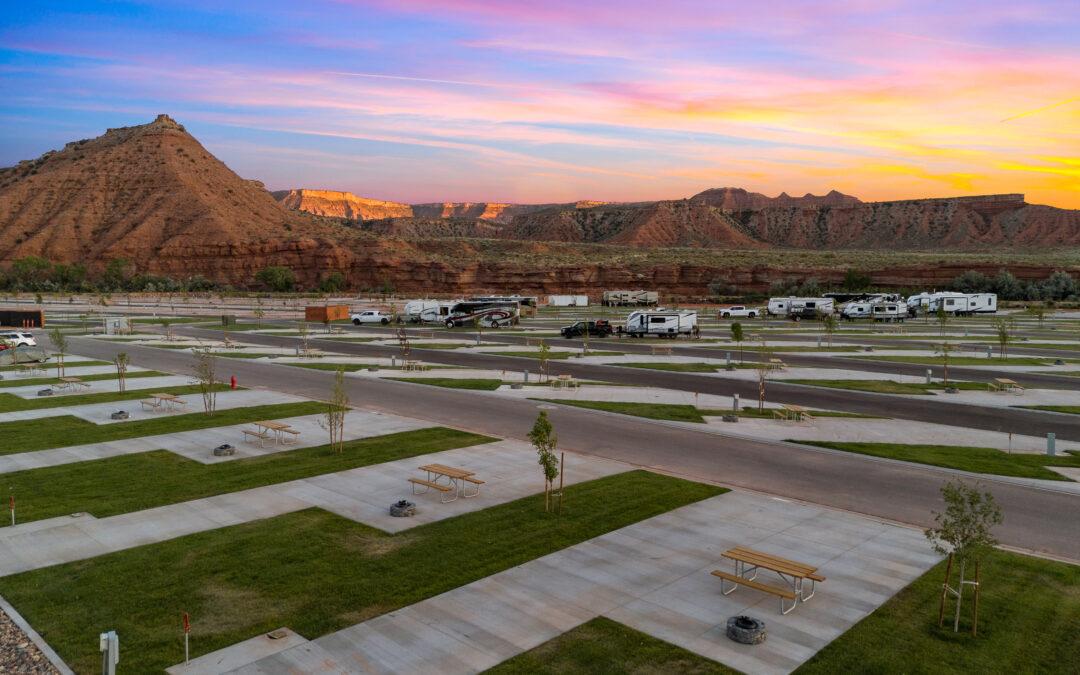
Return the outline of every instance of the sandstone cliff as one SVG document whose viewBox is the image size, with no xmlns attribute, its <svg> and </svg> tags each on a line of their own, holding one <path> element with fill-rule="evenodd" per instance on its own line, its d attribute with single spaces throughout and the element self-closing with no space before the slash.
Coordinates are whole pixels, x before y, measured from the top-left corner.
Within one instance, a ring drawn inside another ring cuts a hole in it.
<svg viewBox="0 0 1080 675">
<path fill-rule="evenodd" d="M 351 193 L 327 190 L 295 189 L 271 193 L 287 209 L 306 212 L 314 215 L 353 220 L 368 220 L 388 218 L 409 217 L 414 215 L 411 205 L 359 197 Z"/>
</svg>

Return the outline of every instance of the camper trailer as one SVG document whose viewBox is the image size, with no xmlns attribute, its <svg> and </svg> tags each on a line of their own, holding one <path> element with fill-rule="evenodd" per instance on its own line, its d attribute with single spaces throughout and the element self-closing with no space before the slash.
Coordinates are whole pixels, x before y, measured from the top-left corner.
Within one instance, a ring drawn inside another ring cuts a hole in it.
<svg viewBox="0 0 1080 675">
<path fill-rule="evenodd" d="M 872 305 L 871 315 L 874 321 L 879 322 L 903 322 L 907 317 L 907 309 L 906 305 L 896 302 L 879 302 Z"/>
<path fill-rule="evenodd" d="M 405 304 L 402 314 L 402 320 L 411 323 L 443 323 L 448 315 L 451 308 L 462 300 L 450 301 L 416 300 Z"/>
<path fill-rule="evenodd" d="M 921 313 L 926 313 L 930 300 L 933 294 L 926 292 L 922 292 L 915 295 L 909 296 L 906 301 L 909 317 L 915 317 Z"/>
<path fill-rule="evenodd" d="M 627 318 L 624 331 L 632 337 L 645 337 L 649 336 L 674 338 L 680 335 L 691 335 L 697 327 L 697 311 L 658 310 L 632 311 Z"/>
<path fill-rule="evenodd" d="M 955 316 L 963 316 L 970 313 L 970 299 L 967 294 L 955 292 L 940 292 L 932 295 L 927 306 L 927 312 L 931 314 L 936 314 L 939 310 L 943 310 L 947 314 Z"/>
<path fill-rule="evenodd" d="M 641 290 L 617 290 L 613 291 L 604 291 L 602 298 L 602 304 L 606 306 L 654 306 L 658 304 L 659 296 L 657 292 Z"/>
<path fill-rule="evenodd" d="M 887 299 L 888 296 L 877 296 L 868 300 L 849 302 L 842 307 L 840 314 L 843 319 L 850 321 L 867 318 L 883 322 L 903 321 L 908 315 L 908 308 L 906 304 L 895 299 Z"/>
<path fill-rule="evenodd" d="M 830 298 L 807 298 L 789 297 L 787 298 L 771 298 L 767 306 L 767 315 L 772 316 L 783 316 L 798 321 L 802 319 L 816 319 L 825 314 L 832 314 L 835 308 L 835 302 Z"/>
<path fill-rule="evenodd" d="M 866 301 L 847 302 L 841 309 L 840 314 L 843 319 L 850 321 L 861 319 L 869 318 L 872 314 L 874 303 Z"/>
<path fill-rule="evenodd" d="M 587 307 L 589 303 L 587 295 L 548 295 L 547 305 L 554 307 Z"/>
<path fill-rule="evenodd" d="M 516 302 L 478 301 L 455 302 L 448 310 L 444 323 L 448 329 L 461 326 L 472 326 L 478 323 L 483 327 L 492 328 L 507 327 L 517 323 L 520 315 L 520 307 Z"/>
<path fill-rule="evenodd" d="M 996 313 L 997 309 L 997 295 L 994 293 L 976 293 L 968 295 L 969 301 L 969 311 L 974 314 Z"/>
</svg>

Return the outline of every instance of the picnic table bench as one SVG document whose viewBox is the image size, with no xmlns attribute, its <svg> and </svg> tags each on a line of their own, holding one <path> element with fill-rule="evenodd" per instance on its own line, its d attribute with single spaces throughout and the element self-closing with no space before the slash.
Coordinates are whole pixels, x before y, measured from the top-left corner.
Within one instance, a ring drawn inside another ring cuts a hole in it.
<svg viewBox="0 0 1080 675">
<path fill-rule="evenodd" d="M 78 377 L 72 376 L 58 378 L 59 382 L 56 388 L 63 389 L 74 389 L 77 387 L 84 387 L 89 388 L 91 385 Z"/>
<path fill-rule="evenodd" d="M 320 358 L 325 355 L 321 350 L 314 348 L 303 348 L 297 347 L 296 352 L 297 357 L 302 358 Z"/>
<path fill-rule="evenodd" d="M 345 329 L 341 326 L 331 326 L 328 331 L 331 334 L 345 334 Z"/>
<path fill-rule="evenodd" d="M 651 345 L 651 354 L 654 355 L 669 355 L 669 356 L 673 354 L 673 349 L 671 346 L 661 345 Z"/>
<path fill-rule="evenodd" d="M 140 401 L 144 409 L 149 407 L 153 410 L 168 410 L 172 406 L 186 406 L 187 402 L 180 398 L 172 394 L 166 393 L 150 393 L 148 399 Z"/>
<path fill-rule="evenodd" d="M 434 338 L 435 336 L 434 331 L 430 329 L 421 329 L 416 332 L 416 338 Z"/>
<path fill-rule="evenodd" d="M 293 429 L 290 425 L 280 422 L 266 420 L 252 422 L 256 429 L 245 429 L 241 431 L 246 438 L 251 437 L 259 440 L 260 447 L 264 447 L 264 441 L 272 439 L 282 445 L 286 445 L 297 442 L 300 434 L 298 430 Z"/>
<path fill-rule="evenodd" d="M 18 368 L 20 372 L 26 373 L 32 375 L 35 371 L 39 371 L 44 374 L 47 370 L 44 366 L 36 362 L 27 363 L 19 364 Z"/>
<path fill-rule="evenodd" d="M 780 370 L 786 370 L 786 365 L 782 359 L 773 357 L 774 358 L 770 358 L 768 362 L 771 369 Z"/>
<path fill-rule="evenodd" d="M 402 370 L 407 371 L 425 371 L 430 370 L 431 366 L 420 361 L 416 360 L 404 360 L 402 366 Z"/>
<path fill-rule="evenodd" d="M 246 441 L 248 437 L 251 437 L 257 439 L 260 447 L 264 447 L 264 442 L 273 438 L 271 435 L 264 430 L 260 429 L 253 430 L 251 429 L 243 429 L 242 433 Z"/>
<path fill-rule="evenodd" d="M 550 386 L 553 388 L 578 388 L 580 385 L 579 381 L 569 374 L 560 374 L 555 378 L 550 380 Z"/>
<path fill-rule="evenodd" d="M 991 391 L 1006 392 L 1010 392 L 1021 396 L 1025 391 L 1023 386 L 1011 379 L 1007 378 L 995 378 L 992 382 L 988 383 L 988 389 Z"/>
<path fill-rule="evenodd" d="M 807 409 L 801 406 L 790 404 L 783 404 L 778 408 L 773 410 L 773 417 L 785 420 L 794 421 L 811 421 L 814 419 Z"/>
<path fill-rule="evenodd" d="M 735 547 L 723 553 L 723 557 L 733 561 L 735 569 L 734 574 L 715 569 L 711 574 L 721 579 L 721 593 L 728 595 L 742 585 L 779 597 L 781 613 L 786 614 L 793 610 L 800 602 L 805 602 L 812 598 L 816 592 L 816 583 L 827 580 L 815 567 L 744 547 Z M 757 574 L 762 569 L 773 572 L 785 583 L 782 587 L 756 581 Z M 732 582 L 732 588 L 725 590 L 725 582 Z M 806 580 L 810 582 L 809 595 L 806 591 Z M 785 600 L 791 602 L 791 606 L 785 608 Z"/>
<path fill-rule="evenodd" d="M 428 464 L 418 467 L 427 474 L 425 479 L 409 477 L 408 481 L 412 487 L 413 494 L 424 494 L 433 488 L 444 494 L 441 503 L 446 503 L 456 500 L 459 495 L 468 498 L 479 496 L 480 488 L 485 482 L 475 476 L 474 472 L 441 464 Z M 423 492 L 417 493 L 417 486 L 422 486 L 426 488 Z M 474 485 L 473 493 L 469 493 L 467 485 Z M 446 483 L 439 483 L 440 478 L 448 479 Z"/>
</svg>

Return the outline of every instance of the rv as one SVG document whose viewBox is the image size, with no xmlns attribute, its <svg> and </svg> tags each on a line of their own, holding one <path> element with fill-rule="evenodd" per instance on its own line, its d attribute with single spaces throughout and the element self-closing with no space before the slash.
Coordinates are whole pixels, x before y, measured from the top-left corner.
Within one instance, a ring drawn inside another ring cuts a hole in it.
<svg viewBox="0 0 1080 675">
<path fill-rule="evenodd" d="M 969 311 L 974 314 L 989 313 L 996 313 L 997 309 L 997 295 L 994 293 L 975 293 L 969 295 Z"/>
<path fill-rule="evenodd" d="M 853 302 L 849 302 L 843 306 L 840 313 L 842 318 L 851 321 L 864 318 L 871 318 L 876 321 L 890 322 L 895 321 L 903 321 L 908 315 L 908 306 L 902 302 L 875 297 L 869 300 Z"/>
<path fill-rule="evenodd" d="M 443 301 L 417 300 L 406 303 L 401 318 L 410 323 L 444 323 L 452 307 L 463 300 Z"/>
<path fill-rule="evenodd" d="M 585 307 L 589 304 L 587 295 L 548 295 L 547 305 L 555 307 Z"/>
<path fill-rule="evenodd" d="M 856 302 L 849 302 L 842 307 L 840 314 L 842 318 L 849 321 L 853 321 L 858 319 L 869 318 L 872 314 L 874 303 L 866 301 L 860 301 Z"/>
<path fill-rule="evenodd" d="M 455 303 L 449 308 L 444 323 L 448 329 L 461 326 L 472 326 L 478 323 L 481 327 L 496 328 L 507 327 L 517 323 L 520 312 L 520 307 L 517 302 L 464 301 Z"/>
<path fill-rule="evenodd" d="M 533 296 L 511 295 L 509 296 L 470 296 L 467 301 L 474 302 L 514 303 L 516 303 L 523 308 L 537 309 L 538 304 L 538 296 Z"/>
<path fill-rule="evenodd" d="M 894 302 L 880 302 L 873 305 L 871 314 L 874 321 L 879 322 L 903 322 L 907 316 L 907 308 L 905 304 Z"/>
<path fill-rule="evenodd" d="M 784 316 L 797 321 L 804 318 L 818 319 L 821 315 L 834 313 L 835 303 L 831 298 L 805 298 L 790 297 L 786 298 L 770 298 L 766 311 L 769 316 Z"/>
<path fill-rule="evenodd" d="M 602 304 L 606 306 L 654 306 L 658 304 L 659 296 L 657 292 L 638 290 L 634 291 L 626 290 L 618 290 L 614 291 L 604 291 L 602 298 Z"/>
<path fill-rule="evenodd" d="M 922 292 L 908 297 L 906 301 L 909 316 L 914 317 L 921 313 L 926 313 L 931 298 L 934 294 L 926 292 Z"/>
<path fill-rule="evenodd" d="M 632 311 L 627 318 L 624 331 L 632 337 L 643 337 L 650 336 L 674 338 L 680 335 L 691 335 L 697 327 L 697 311 L 658 310 Z"/>
</svg>

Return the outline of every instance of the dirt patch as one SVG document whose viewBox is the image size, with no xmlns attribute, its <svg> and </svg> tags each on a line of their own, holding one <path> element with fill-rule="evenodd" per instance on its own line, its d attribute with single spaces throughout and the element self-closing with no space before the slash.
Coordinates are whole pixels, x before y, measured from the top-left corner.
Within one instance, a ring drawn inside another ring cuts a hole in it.
<svg viewBox="0 0 1080 675">
<path fill-rule="evenodd" d="M 350 532 L 345 535 L 344 545 L 347 551 L 360 554 L 366 557 L 380 557 L 396 551 L 412 543 L 415 539 L 414 535 L 402 534 L 392 536 L 373 533 L 364 533 Z"/>
<path fill-rule="evenodd" d="M 192 622 L 192 635 L 214 635 L 238 630 L 271 616 L 287 614 L 291 610 L 286 602 L 251 590 L 232 587 L 216 582 L 207 585 L 199 592 L 205 602 L 199 611 L 198 620 Z"/>
</svg>

